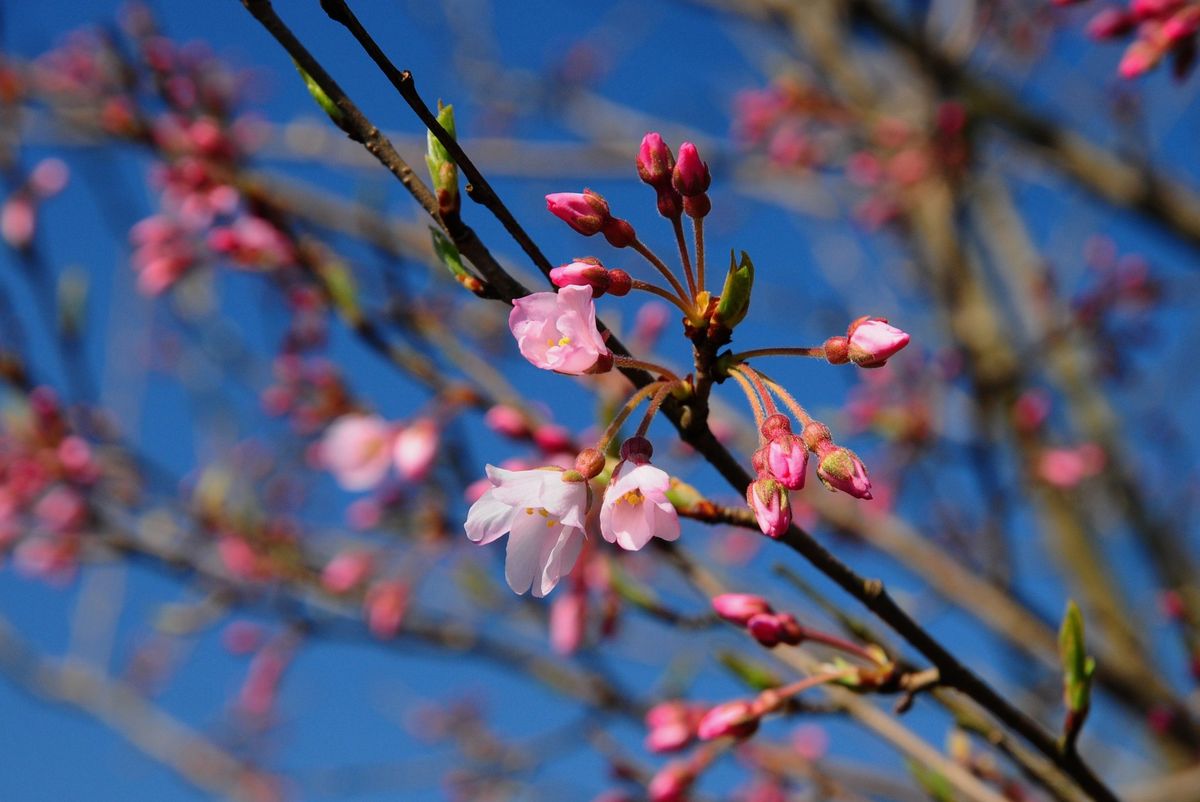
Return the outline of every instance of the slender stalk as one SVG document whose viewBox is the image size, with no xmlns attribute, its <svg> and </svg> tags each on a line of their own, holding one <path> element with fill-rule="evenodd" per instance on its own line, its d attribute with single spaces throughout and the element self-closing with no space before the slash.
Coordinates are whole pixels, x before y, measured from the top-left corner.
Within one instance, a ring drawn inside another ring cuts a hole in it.
<svg viewBox="0 0 1200 802">
<path fill-rule="evenodd" d="M 705 290 L 705 249 L 703 229 L 703 218 L 693 218 L 693 223 L 695 239 L 697 274 L 697 282 L 701 291 Z"/>
<path fill-rule="evenodd" d="M 697 282 L 693 275 L 691 260 L 683 229 L 681 217 L 676 217 L 671 220 L 680 254 L 680 257 L 688 287 L 693 298 L 703 289 L 703 285 Z"/>
<path fill-rule="evenodd" d="M 652 420 L 659 410 L 666 397 L 674 388 L 678 382 L 664 382 L 652 398 L 643 419 L 636 432 L 636 436 L 643 437 L 646 433 Z"/>
<path fill-rule="evenodd" d="M 802 424 L 806 425 L 812 422 L 813 418 L 805 409 L 789 392 L 780 385 L 759 371 L 755 371 L 761 378 L 768 388 L 776 394 L 789 410 Z"/>
<path fill-rule="evenodd" d="M 669 386 L 670 382 L 657 381 L 644 386 L 631 396 L 610 422 L 596 443 L 596 448 L 603 452 L 629 416 L 638 405 L 647 397 L 662 389 L 664 385 Z"/>
<path fill-rule="evenodd" d="M 775 694 L 782 698 L 789 698 L 804 691 L 820 685 L 846 678 L 858 673 L 858 668 L 849 668 L 807 677 L 785 686 L 774 689 L 769 689 L 766 693 Z"/>
<path fill-rule="evenodd" d="M 680 381 L 679 377 L 672 371 L 664 367 L 651 362 L 614 354 L 614 365 L 623 368 L 638 368 L 654 374 L 663 376 L 673 381 Z"/>
<path fill-rule="evenodd" d="M 740 386 L 749 402 L 755 418 L 756 428 L 760 430 L 765 420 L 765 416 L 761 400 L 751 384 L 740 372 L 733 370 L 728 375 L 735 380 Z"/>
<path fill-rule="evenodd" d="M 738 365 L 733 368 L 731 372 L 738 372 L 745 376 L 755 387 L 762 398 L 763 402 L 764 412 L 768 416 L 778 413 L 771 395 L 764 384 L 762 378 L 758 372 L 746 365 Z"/>
<path fill-rule="evenodd" d="M 815 347 L 776 347 L 753 349 L 734 354 L 731 359 L 737 362 L 743 362 L 751 358 L 767 356 L 798 356 L 820 358 L 825 358 L 825 352 L 823 346 Z"/>
<path fill-rule="evenodd" d="M 845 653 L 859 657 L 874 664 L 879 664 L 879 657 L 868 649 L 858 644 L 835 635 L 815 630 L 803 629 L 803 636 L 805 641 L 821 644 Z"/>
<path fill-rule="evenodd" d="M 665 277 L 683 302 L 688 305 L 692 300 L 669 267 L 640 240 L 635 239 L 631 246 Z"/>
<path fill-rule="evenodd" d="M 679 297 L 660 287 L 651 283 L 633 279 L 631 286 L 632 289 L 639 290 L 653 294 L 670 302 L 683 311 L 690 318 L 695 314 L 695 310 L 686 305 Z"/>
</svg>

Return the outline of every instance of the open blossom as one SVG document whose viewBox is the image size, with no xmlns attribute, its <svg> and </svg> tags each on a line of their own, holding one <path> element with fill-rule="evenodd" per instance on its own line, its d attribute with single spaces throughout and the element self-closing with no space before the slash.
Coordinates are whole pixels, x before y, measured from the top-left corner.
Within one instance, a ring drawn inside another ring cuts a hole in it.
<svg viewBox="0 0 1200 802">
<path fill-rule="evenodd" d="M 677 511 L 665 495 L 671 484 L 668 474 L 646 462 L 637 465 L 631 461 L 622 464 L 614 475 L 601 507 L 600 518 L 601 532 L 606 541 L 616 543 L 624 549 L 636 551 L 644 547 L 652 537 L 657 536 L 667 541 L 677 540 L 681 531 Z"/>
<path fill-rule="evenodd" d="M 611 369 L 612 356 L 596 326 L 596 316 L 591 286 L 565 286 L 557 292 L 536 293 L 515 300 L 509 319 L 509 326 L 523 356 L 538 368 L 574 375 L 603 372 Z"/>
<path fill-rule="evenodd" d="M 465 526 L 469 539 L 482 545 L 493 542 L 505 534 L 509 535 L 505 568 L 506 580 L 514 592 L 521 594 L 531 589 L 535 597 L 544 597 L 573 566 L 581 551 L 584 539 L 584 524 L 589 498 L 587 483 L 563 481 L 563 471 L 552 468 L 511 471 L 488 465 L 486 469 L 491 485 L 470 508 Z"/>
<path fill-rule="evenodd" d="M 346 490 L 359 491 L 372 488 L 382 481 L 392 461 L 393 430 L 379 415 L 352 413 L 340 417 L 329 426 L 321 443 L 320 450 L 323 463 L 333 474 L 338 483 Z"/>
</svg>

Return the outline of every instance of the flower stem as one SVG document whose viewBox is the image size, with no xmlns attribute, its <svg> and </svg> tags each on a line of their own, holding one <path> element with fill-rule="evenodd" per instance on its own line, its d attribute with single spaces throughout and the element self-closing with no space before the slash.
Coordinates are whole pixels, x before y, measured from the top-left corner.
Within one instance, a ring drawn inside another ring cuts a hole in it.
<svg viewBox="0 0 1200 802">
<path fill-rule="evenodd" d="M 734 379 L 739 385 L 750 403 L 755 419 L 756 425 L 756 429 L 761 430 L 765 417 L 761 400 L 751 384 L 740 372 L 734 370 L 729 373 L 730 377 Z"/>
<path fill-rule="evenodd" d="M 683 302 L 687 305 L 690 301 L 686 291 L 674 274 L 660 258 L 643 243 L 636 238 L 631 246 L 665 277 Z"/>
<path fill-rule="evenodd" d="M 760 372 L 756 371 L 765 383 L 803 425 L 807 425 L 813 421 L 812 416 L 807 412 L 803 406 L 798 403 L 794 397 L 779 384 Z"/>
<path fill-rule="evenodd" d="M 614 365 L 618 367 L 639 368 L 647 371 L 653 374 L 662 376 L 672 381 L 679 381 L 679 377 L 672 371 L 664 367 L 651 362 L 636 359 L 618 355 L 614 355 Z"/>
<path fill-rule="evenodd" d="M 858 644 L 835 635 L 815 630 L 803 629 L 803 636 L 805 641 L 819 643 L 842 652 L 856 656 L 874 664 L 880 664 L 879 656 L 873 653 L 868 649 Z"/>
<path fill-rule="evenodd" d="M 691 260 L 683 229 L 681 217 L 678 216 L 672 219 L 672 223 L 686 280 L 693 298 L 704 288 L 699 286 L 693 275 Z"/>
<path fill-rule="evenodd" d="M 597 441 L 596 448 L 602 452 L 606 450 L 610 442 L 633 411 L 644 399 L 670 383 L 662 381 L 652 382 L 641 388 L 630 397 L 609 423 Z"/>
<path fill-rule="evenodd" d="M 693 218 L 695 241 L 696 257 L 697 283 L 700 291 L 705 291 L 705 250 L 703 228 L 703 218 Z"/>
<path fill-rule="evenodd" d="M 646 433 L 652 420 L 659 410 L 668 395 L 680 381 L 669 381 L 663 383 L 651 400 L 643 419 L 636 432 L 636 436 L 643 437 Z"/>
<path fill-rule="evenodd" d="M 799 356 L 819 358 L 825 358 L 824 348 L 820 346 L 815 347 L 780 347 L 753 349 L 734 354 L 730 359 L 737 362 L 743 362 L 754 357 L 771 356 Z"/>
<path fill-rule="evenodd" d="M 732 369 L 731 374 L 736 371 L 742 374 L 753 383 L 763 400 L 764 413 L 768 416 L 778 413 L 771 395 L 764 384 L 760 375 L 757 371 L 747 365 L 737 365 Z"/>
<path fill-rule="evenodd" d="M 857 673 L 857 667 L 810 676 L 783 687 L 768 690 L 767 693 L 777 694 L 782 699 L 789 698 L 805 690 L 824 684 L 846 678 Z"/>
<path fill-rule="evenodd" d="M 695 315 L 695 310 L 688 307 L 679 297 L 660 287 L 651 283 L 633 279 L 631 285 L 632 289 L 648 292 L 664 299 L 670 302 L 683 311 L 690 319 Z"/>
</svg>

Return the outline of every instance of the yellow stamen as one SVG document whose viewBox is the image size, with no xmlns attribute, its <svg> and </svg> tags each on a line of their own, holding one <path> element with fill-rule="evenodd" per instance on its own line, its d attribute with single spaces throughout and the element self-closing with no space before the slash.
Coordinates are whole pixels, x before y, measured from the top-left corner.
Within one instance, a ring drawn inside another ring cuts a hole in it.
<svg viewBox="0 0 1200 802">
<path fill-rule="evenodd" d="M 632 506 L 636 506 L 640 504 L 644 501 L 644 496 L 640 489 L 636 488 L 627 492 L 617 499 L 617 502 L 624 501 Z"/>
</svg>

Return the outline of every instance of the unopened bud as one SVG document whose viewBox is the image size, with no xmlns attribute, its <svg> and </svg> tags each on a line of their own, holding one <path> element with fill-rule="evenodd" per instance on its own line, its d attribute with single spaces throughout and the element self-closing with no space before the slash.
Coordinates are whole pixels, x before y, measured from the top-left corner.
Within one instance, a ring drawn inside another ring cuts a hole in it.
<svg viewBox="0 0 1200 802">
<path fill-rule="evenodd" d="M 608 276 L 609 282 L 608 290 L 609 294 L 615 297 L 622 297 L 628 294 L 632 288 L 632 279 L 628 273 L 619 269 L 609 270 Z"/>
<path fill-rule="evenodd" d="M 577 455 L 575 462 L 575 468 L 584 478 L 589 479 L 596 477 L 603 471 L 606 465 L 606 459 L 603 453 L 599 450 L 595 448 L 586 448 Z"/>
<path fill-rule="evenodd" d="M 598 260 L 590 258 L 581 258 L 551 270 L 549 276 L 553 284 L 558 287 L 577 285 L 582 286 L 590 286 L 593 291 L 593 298 L 597 298 L 604 294 L 609 288 L 610 280 L 609 272 Z"/>
<path fill-rule="evenodd" d="M 649 440 L 639 435 L 625 440 L 620 449 L 620 455 L 621 459 L 637 465 L 649 462 L 653 454 L 653 447 Z"/>
<path fill-rule="evenodd" d="M 729 269 L 715 313 L 716 321 L 727 328 L 731 329 L 738 325 L 745 317 L 749 308 L 754 277 L 754 267 L 752 261 L 746 252 L 741 252 L 740 262 L 736 261 L 731 250 Z"/>
<path fill-rule="evenodd" d="M 461 202 L 458 191 L 458 178 L 457 167 L 446 148 L 430 129 L 427 133 L 427 149 L 425 160 L 438 201 L 439 211 L 443 216 L 459 212 Z M 456 137 L 453 107 L 449 105 L 444 106 L 439 103 L 437 121 L 452 138 Z"/>
<path fill-rule="evenodd" d="M 750 634 L 762 645 L 768 648 L 772 648 L 782 642 L 784 633 L 778 616 L 774 614 L 760 614 L 752 617 L 747 621 L 746 627 Z"/>
<path fill-rule="evenodd" d="M 847 331 L 848 349 L 848 359 L 860 367 L 871 368 L 883 366 L 889 358 L 906 346 L 910 340 L 910 334 L 888 324 L 886 319 L 879 318 L 863 317 L 853 322 Z"/>
<path fill-rule="evenodd" d="M 668 145 L 664 142 L 660 134 L 656 132 L 652 132 L 645 135 L 640 145 L 636 162 L 639 176 L 643 182 L 658 189 L 671 184 L 675 160 Z"/>
<path fill-rule="evenodd" d="M 686 198 L 702 195 L 708 190 L 711 180 L 707 164 L 701 160 L 695 145 L 689 142 L 684 142 L 679 148 L 679 156 L 672 173 L 672 185 Z"/>
<path fill-rule="evenodd" d="M 612 219 L 608 204 L 603 197 L 586 189 L 583 193 L 554 193 L 546 196 L 547 207 L 550 212 L 568 224 L 572 229 L 585 236 L 591 236 L 601 232 Z"/>
<path fill-rule="evenodd" d="M 871 484 L 864 465 L 854 452 L 843 447 L 834 446 L 830 441 L 818 451 L 819 457 L 817 476 L 828 489 L 841 491 L 858 498 L 872 499 Z"/>
<path fill-rule="evenodd" d="M 761 614 L 768 614 L 772 612 L 771 606 L 763 597 L 751 594 L 731 593 L 717 595 L 711 600 L 714 611 L 722 618 L 740 626 L 745 626 L 752 617 Z"/>
<path fill-rule="evenodd" d="M 768 536 L 777 538 L 787 531 L 791 523 L 791 511 L 787 490 L 771 476 L 761 476 L 750 484 L 747 490 L 747 501 L 754 514 L 761 531 Z"/>
<path fill-rule="evenodd" d="M 751 736 L 758 728 L 761 718 L 749 702 L 738 700 L 718 705 L 708 712 L 700 721 L 697 732 L 700 739 L 709 740 L 721 737 L 745 738 Z"/>
<path fill-rule="evenodd" d="M 623 248 L 632 246 L 637 240 L 636 232 L 630 223 L 623 219 L 610 217 L 605 223 L 602 230 L 605 237 L 609 244 L 616 248 Z"/>
</svg>

